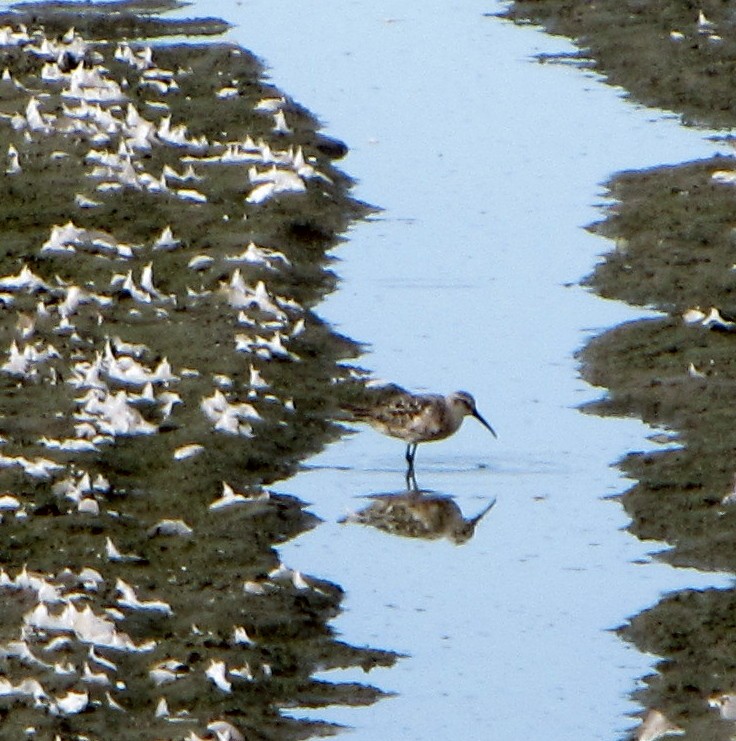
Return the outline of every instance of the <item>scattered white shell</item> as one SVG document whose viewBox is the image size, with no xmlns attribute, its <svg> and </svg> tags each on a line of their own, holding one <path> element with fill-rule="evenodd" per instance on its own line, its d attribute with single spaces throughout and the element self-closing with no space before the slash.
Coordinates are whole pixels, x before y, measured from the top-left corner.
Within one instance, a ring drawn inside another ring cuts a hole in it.
<svg viewBox="0 0 736 741">
<path fill-rule="evenodd" d="M 173 456 L 174 460 L 179 461 L 194 457 L 198 455 L 204 451 L 204 446 L 200 444 L 190 444 L 177 448 L 174 452 Z"/>
<path fill-rule="evenodd" d="M 119 577 L 116 583 L 116 588 L 121 595 L 117 601 L 120 606 L 135 610 L 139 610 L 157 612 L 161 612 L 167 615 L 173 614 L 173 610 L 168 603 L 156 600 L 144 601 L 139 600 L 132 586 L 131 586 Z"/>
<path fill-rule="evenodd" d="M 86 498 L 81 500 L 78 504 L 77 508 L 80 513 L 83 513 L 95 515 L 99 515 L 100 511 L 98 502 L 92 498 Z"/>
<path fill-rule="evenodd" d="M 150 528 L 148 532 L 149 536 L 155 536 L 159 535 L 166 536 L 187 536 L 193 533 L 193 529 L 186 524 L 183 520 L 175 520 L 165 519 L 160 521 Z"/>
<path fill-rule="evenodd" d="M 181 244 L 180 240 L 174 238 L 171 227 L 167 225 L 159 236 L 154 242 L 152 246 L 154 250 L 169 250 L 174 249 Z"/>
<path fill-rule="evenodd" d="M 244 735 L 233 725 L 223 720 L 216 720 L 209 723 L 207 726 L 208 731 L 214 733 L 218 741 L 245 741 Z"/>
<path fill-rule="evenodd" d="M 63 698 L 56 698 L 51 708 L 52 713 L 56 713 L 66 715 L 77 714 L 85 710 L 89 703 L 89 696 L 87 692 L 78 693 L 78 692 L 69 691 Z"/>
<path fill-rule="evenodd" d="M 222 88 L 218 90 L 215 94 L 218 99 L 227 99 L 234 98 L 238 96 L 238 89 L 234 87 L 227 86 Z"/>
<path fill-rule="evenodd" d="M 212 257 L 204 255 L 197 255 L 189 260 L 187 267 L 194 270 L 203 270 L 207 268 L 214 263 L 214 259 Z"/>
<path fill-rule="evenodd" d="M 228 693 L 232 691 L 232 684 L 226 677 L 227 669 L 224 661 L 217 661 L 213 659 L 210 665 L 205 672 L 205 675 L 221 690 Z"/>
<path fill-rule="evenodd" d="M 0 496 L 0 510 L 13 511 L 19 509 L 21 505 L 19 500 L 15 497 L 8 494 L 4 494 L 6 495 Z"/>
<path fill-rule="evenodd" d="M 233 643 L 237 644 L 246 645 L 254 645 L 254 641 L 249 637 L 244 627 L 240 626 L 235 626 L 233 634 Z"/>
</svg>

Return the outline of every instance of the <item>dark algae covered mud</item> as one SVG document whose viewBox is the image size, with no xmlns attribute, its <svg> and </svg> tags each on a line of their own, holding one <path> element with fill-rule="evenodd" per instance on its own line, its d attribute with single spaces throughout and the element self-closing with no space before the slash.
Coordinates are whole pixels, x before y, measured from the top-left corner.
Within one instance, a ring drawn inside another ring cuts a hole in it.
<svg viewBox="0 0 736 741">
<path fill-rule="evenodd" d="M 733 217 L 736 193 L 728 180 L 734 160 L 723 158 L 675 167 L 617 175 L 609 186 L 616 201 L 606 219 L 592 228 L 616 241 L 616 248 L 586 281 L 603 295 L 662 310 L 662 317 L 623 324 L 592 340 L 581 353 L 583 373 L 591 383 L 608 388 L 606 396 L 588 408 L 596 413 L 633 416 L 669 431 L 661 438 L 667 445 L 661 451 L 628 453 L 619 465 L 637 483 L 620 497 L 631 520 L 630 530 L 641 539 L 663 542 L 669 547 L 659 555 L 675 565 L 731 572 L 736 571 L 736 552 L 733 534 L 736 526 L 734 394 L 736 387 L 734 300 Z M 643 650 L 663 656 L 659 673 L 647 679 L 647 689 L 637 694 L 647 708 L 656 708 L 692 738 L 730 738 L 732 729 L 721 717 L 725 701 L 736 686 L 732 589 L 673 594 L 632 620 L 621 632 Z"/>
<path fill-rule="evenodd" d="M 736 17 L 731 3 L 718 0 L 674 2 L 670 0 L 655 0 L 651 2 L 607 0 L 592 2 L 585 0 L 519 0 L 511 4 L 501 15 L 517 22 L 538 24 L 551 34 L 570 37 L 580 50 L 571 54 L 546 57 L 541 61 L 575 61 L 595 69 L 612 85 L 621 87 L 636 102 L 678 113 L 684 123 L 719 128 L 732 127 L 736 113 L 736 95 L 732 83 L 736 67 Z"/>
<path fill-rule="evenodd" d="M 608 180 L 604 219 L 590 228 L 614 244 L 584 283 L 602 296 L 658 311 L 658 316 L 620 325 L 590 340 L 580 353 L 582 374 L 591 384 L 605 388 L 605 396 L 585 409 L 603 415 L 633 416 L 661 429 L 652 439 L 663 444 L 659 451 L 627 453 L 618 465 L 636 483 L 619 497 L 631 520 L 629 529 L 672 565 L 732 573 L 736 571 L 736 406 L 736 162 L 733 157 L 730 132 L 736 121 L 733 80 L 736 61 L 736 18 L 732 2 L 587 2 L 571 0 L 518 1 L 501 13 L 518 23 L 537 23 L 550 33 L 568 36 L 578 48 L 574 53 L 541 58 L 543 62 L 572 62 L 596 71 L 634 102 L 664 109 L 678 116 L 684 124 L 720 129 L 721 154 L 707 160 L 620 173 Z M 733 617 L 733 589 L 673 593 L 630 620 L 620 633 L 643 651 L 661 656 L 655 671 L 634 694 L 642 706 L 641 720 L 630 737 L 650 740 L 675 735 L 692 740 L 733 738 L 736 715 L 736 646 Z"/>
<path fill-rule="evenodd" d="M 396 654 L 337 641 L 328 622 L 341 611 L 341 587 L 281 565 L 274 547 L 319 523 L 300 500 L 270 488 L 342 432 L 335 420 L 340 382 L 352 379 L 359 347 L 322 322 L 314 309 L 335 284 L 328 257 L 351 222 L 369 211 L 350 196 L 351 181 L 331 162 L 345 147 L 321 134 L 312 115 L 264 80 L 260 62 L 242 47 L 212 41 L 162 42 L 169 35 L 221 33 L 228 25 L 217 19 L 173 21 L 157 15 L 177 3 L 133 3 L 22 4 L 0 16 L 0 312 L 0 598 L 0 736 L 68 739 L 301 738 L 335 732 L 333 725 L 281 713 L 282 708 L 372 703 L 384 693 L 368 684 L 315 680 L 316 670 L 393 664 Z"/>
</svg>

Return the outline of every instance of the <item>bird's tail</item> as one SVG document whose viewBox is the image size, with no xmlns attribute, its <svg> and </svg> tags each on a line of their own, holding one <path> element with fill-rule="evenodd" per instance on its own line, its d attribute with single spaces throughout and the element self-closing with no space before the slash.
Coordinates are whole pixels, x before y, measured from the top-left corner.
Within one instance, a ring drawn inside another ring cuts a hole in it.
<svg viewBox="0 0 736 741">
<path fill-rule="evenodd" d="M 353 388 L 340 402 L 340 408 L 346 415 L 346 419 L 352 421 L 368 421 L 372 419 L 376 409 L 390 405 L 395 398 L 404 396 L 407 392 L 401 387 L 395 384 L 387 384 L 375 385 L 368 383 Z"/>
</svg>

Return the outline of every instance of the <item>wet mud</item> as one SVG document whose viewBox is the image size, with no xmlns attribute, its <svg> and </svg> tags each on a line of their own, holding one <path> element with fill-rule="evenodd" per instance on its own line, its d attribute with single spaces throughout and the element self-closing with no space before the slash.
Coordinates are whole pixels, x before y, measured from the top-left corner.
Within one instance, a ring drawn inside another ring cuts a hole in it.
<svg viewBox="0 0 736 741">
<path fill-rule="evenodd" d="M 627 456 L 621 467 L 641 483 L 622 499 L 632 518 L 634 532 L 643 539 L 663 540 L 675 547 L 665 555 L 676 564 L 706 569 L 736 570 L 736 557 L 730 544 L 734 513 L 729 496 L 734 486 L 733 452 L 736 446 L 730 401 L 736 384 L 733 335 L 728 318 L 736 308 L 732 213 L 736 191 L 717 177 L 733 164 L 733 160 L 712 160 L 682 166 L 617 176 L 610 189 L 617 202 L 608 218 L 592 228 L 616 241 L 617 247 L 586 281 L 599 293 L 663 311 L 663 318 L 625 324 L 592 341 L 582 354 L 584 375 L 592 384 L 608 388 L 611 393 L 592 407 L 596 412 L 635 416 L 673 431 L 666 439 L 669 449 L 649 454 Z"/>
<path fill-rule="evenodd" d="M 357 344 L 331 330 L 315 311 L 322 297 L 336 286 L 329 255 L 352 222 L 371 211 L 350 196 L 351 180 L 332 163 L 346 148 L 321 134 L 314 116 L 265 81 L 259 60 L 241 47 L 209 41 L 156 43 L 168 35 L 220 33 L 227 25 L 218 20 L 170 21 L 156 15 L 177 3 L 66 5 L 23 4 L 0 21 L 0 157 L 5 172 L 0 180 L 0 581 L 0 736 L 15 739 L 32 727 L 35 738 L 288 739 L 335 733 L 333 724 L 298 720 L 298 707 L 371 704 L 384 693 L 369 684 L 317 681 L 312 675 L 332 668 L 390 666 L 396 653 L 340 643 L 328 623 L 341 610 L 342 588 L 281 564 L 275 547 L 319 523 L 304 503 L 272 486 L 295 472 L 301 462 L 344 431 L 336 419 L 343 387 L 361 386 Z"/>
<path fill-rule="evenodd" d="M 513 3 L 499 15 L 519 23 L 533 23 L 543 26 L 546 32 L 571 38 L 581 50 L 571 55 L 540 56 L 540 61 L 562 61 L 583 64 L 596 70 L 612 85 L 619 86 L 634 100 L 645 105 L 676 112 L 686 124 L 722 128 L 732 126 L 736 115 L 736 94 L 731 83 L 736 67 L 736 20 L 731 3 L 720 0 L 705 0 L 701 2 L 662 0 L 644 2 L 640 0 L 589 2 L 582 0 L 520 0 Z"/>
<path fill-rule="evenodd" d="M 607 184 L 603 219 L 589 228 L 613 244 L 584 284 L 602 296 L 660 312 L 658 317 L 625 323 L 590 341 L 579 353 L 582 374 L 591 384 L 605 389 L 603 397 L 583 410 L 594 414 L 637 417 L 664 431 L 651 437 L 662 449 L 627 453 L 617 465 L 636 483 L 619 497 L 631 520 L 630 531 L 652 545 L 657 557 L 676 565 L 735 573 L 736 481 L 736 429 L 733 400 L 736 389 L 736 221 L 736 162 L 732 156 L 728 131 L 723 131 L 723 155 L 706 160 L 616 174 Z M 539 61 L 570 62 L 594 69 L 637 102 L 674 111 L 684 123 L 727 129 L 736 125 L 736 110 L 732 86 L 736 48 L 735 17 L 730 3 L 550 2 L 514 2 L 503 15 L 519 23 L 541 24 L 548 32 L 570 37 L 581 51 Z M 620 635 L 643 651 L 660 657 L 655 671 L 633 695 L 644 709 L 630 737 L 642 741 L 676 735 L 690 739 L 732 739 L 736 717 L 736 643 L 733 590 L 712 590 L 671 593 L 620 628 Z"/>
<path fill-rule="evenodd" d="M 627 454 L 618 465 L 637 483 L 620 497 L 631 520 L 630 530 L 642 540 L 662 542 L 668 547 L 657 555 L 675 565 L 736 572 L 734 470 L 735 443 L 733 398 L 736 387 L 735 336 L 729 318 L 734 310 L 733 214 L 736 192 L 723 176 L 733 165 L 733 159 L 713 160 L 616 176 L 609 186 L 615 201 L 606 219 L 592 228 L 617 244 L 586 282 L 602 295 L 661 310 L 663 317 L 624 324 L 591 341 L 581 353 L 583 374 L 590 383 L 607 388 L 607 395 L 587 409 L 596 413 L 638 417 L 668 431 L 657 438 L 664 448 L 659 451 Z M 734 693 L 736 657 L 733 617 L 734 591 L 712 590 L 671 595 L 635 619 L 620 632 L 642 650 L 664 656 L 657 675 L 647 678 L 647 690 L 637 694 L 647 708 L 655 708 L 693 738 L 731 738 L 733 719 L 722 721 L 719 700 Z"/>
</svg>

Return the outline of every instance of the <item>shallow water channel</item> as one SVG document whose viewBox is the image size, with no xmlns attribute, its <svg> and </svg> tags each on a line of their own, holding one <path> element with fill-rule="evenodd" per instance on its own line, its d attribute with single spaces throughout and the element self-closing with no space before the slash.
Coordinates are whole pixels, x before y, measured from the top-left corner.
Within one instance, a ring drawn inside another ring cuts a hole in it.
<svg viewBox="0 0 736 741">
<path fill-rule="evenodd" d="M 183 65 L 180 50 L 156 50 L 156 61 L 175 70 L 152 103 L 143 56 L 99 45 L 114 73 L 125 70 L 127 91 L 155 125 L 155 147 L 124 172 L 133 179 L 108 196 L 75 163 L 88 161 L 86 134 L 66 136 L 60 102 L 72 77 L 39 81 L 39 63 L 24 56 L 32 41 L 4 51 L 43 93 L 40 119 L 17 114 L 29 89 L 5 83 L 3 132 L 21 147 L 22 170 L 6 172 L 5 193 L 28 192 L 25 228 L 4 232 L 3 267 L 12 272 L 28 265 L 64 279 L 39 289 L 49 307 L 29 335 L 57 332 L 65 361 L 26 375 L 3 366 L 3 451 L 37 450 L 40 432 L 62 436 L 82 402 L 69 387 L 78 373 L 78 386 L 121 383 L 123 343 L 109 333 L 142 343 L 140 374 L 154 381 L 140 394 L 142 434 L 114 431 L 92 453 L 63 456 L 70 478 L 51 492 L 20 479 L 18 458 L 3 457 L 2 481 L 26 498 L 2 521 L 5 618 L 0 624 L 3 726 L 122 738 L 136 738 L 134 718 L 151 718 L 149 732 L 179 738 L 217 716 L 261 737 L 301 737 L 330 727 L 290 725 L 288 717 L 350 726 L 355 739 L 607 739 L 624 737 L 643 710 L 631 698 L 655 663 L 612 631 L 672 590 L 731 584 L 730 576 L 673 568 L 657 558 L 663 544 L 634 538 L 617 496 L 631 485 L 612 465 L 629 451 L 661 450 L 654 430 L 632 419 L 600 419 L 579 409 L 604 393 L 581 380 L 576 353 L 593 335 L 646 313 L 593 295 L 578 284 L 610 245 L 583 228 L 602 217 L 603 182 L 616 172 L 709 156 L 719 149 L 702 131 L 684 129 L 673 115 L 637 107 L 585 69 L 535 58 L 573 50 L 565 41 L 493 17 L 503 6 L 494 3 L 318 2 L 306 9 L 296 0 L 196 3 L 171 15 L 218 15 L 235 25 L 225 36 L 265 60 L 272 84 L 324 121 L 325 133 L 351 148 L 338 168 L 357 181 L 353 196 L 382 210 L 352 225 L 332 254 L 337 287 L 312 264 L 358 214 L 304 112 L 286 105 L 297 139 L 310 153 L 310 169 L 256 108 L 270 91 L 249 79 L 255 67 L 239 50 L 192 51 Z M 419 447 L 416 478 L 456 527 L 409 538 L 395 522 L 358 523 L 355 513 L 404 488 L 403 444 L 366 429 L 337 439 L 330 417 L 334 383 L 353 361 L 351 344 L 327 332 L 319 317 L 366 349 L 358 361 L 374 376 L 419 391 L 469 390 L 499 434 L 497 441 L 471 419 L 449 441 Z M 300 175 L 302 200 L 244 198 L 245 175 L 220 158 L 223 152 L 252 158 L 254 148 Z M 31 289 L 11 299 L 2 338 L 7 348 L 38 298 Z M 165 165 L 183 171 L 185 160 L 206 176 L 173 195 L 162 173 L 156 189 L 146 190 Z M 233 250 L 250 237 L 277 249 L 255 268 Z M 172 143 L 166 110 L 210 140 Z M 31 180 L 71 183 L 40 210 Z M 44 252 L 69 212 L 87 229 Z M 68 308 L 74 279 L 95 290 L 92 306 Z M 160 419 L 171 387 L 182 394 L 173 420 Z M 132 254 L 96 255 L 107 218 L 121 243 L 105 232 L 101 243 Z M 240 409 L 215 423 L 206 410 L 232 402 Z M 78 322 L 79 338 L 50 323 L 51 316 Z M 184 238 L 159 246 L 164 219 Z M 249 336 L 265 328 L 292 351 Z M 84 206 L 71 193 L 81 186 L 101 200 Z M 250 128 L 270 141 L 236 147 Z M 54 583 L 27 575 L 23 554 Z M 108 276 L 117 264 L 134 266 L 129 275 Z M 110 124 L 121 137 L 122 105 Z M 36 671 L 46 691 L 25 682 Z M 43 413 L 23 417 L 26 401 Z M 467 522 L 496 503 L 473 528 Z"/>
<path fill-rule="evenodd" d="M 600 419 L 579 413 L 578 406 L 599 395 L 579 378 L 574 352 L 594 333 L 643 313 L 593 296 L 575 285 L 609 246 L 581 228 L 600 218 L 601 183 L 616 171 L 710 156 L 716 149 L 703 132 L 683 129 L 673 116 L 633 106 L 591 74 L 571 66 L 536 63 L 534 56 L 571 50 L 563 41 L 483 15 L 501 9 L 493 4 L 321 3 L 306 13 L 298 2 L 256 2 L 238 7 L 208 3 L 207 8 L 237 25 L 229 35 L 264 59 L 276 84 L 323 119 L 328 133 L 346 141 L 351 152 L 340 166 L 359 181 L 356 196 L 385 210 L 353 228 L 337 254 L 340 287 L 320 308 L 320 313 L 352 338 L 370 344 L 362 363 L 380 377 L 419 390 L 469 389 L 499 433 L 498 443 L 471 421 L 452 440 L 419 449 L 418 474 L 420 486 L 452 495 L 468 518 L 494 497 L 498 502 L 466 545 L 408 539 L 336 520 L 367 504 L 359 497 L 402 488 L 403 446 L 368 430 L 334 444 L 282 486 L 310 503 L 324 524 L 280 549 L 285 563 L 343 585 L 347 609 L 334 623 L 345 639 L 408 653 L 396 667 L 370 675 L 370 682 L 399 695 L 364 710 L 322 709 L 315 715 L 355 727 L 351 738 L 605 739 L 623 736 L 639 708 L 628 698 L 652 664 L 610 631 L 672 589 L 727 584 L 728 578 L 669 568 L 652 557 L 662 546 L 637 540 L 622 530 L 628 522 L 618 503 L 606 499 L 629 486 L 611 465 L 628 451 L 655 448 L 647 439 L 654 431 L 633 420 Z"/>
</svg>

